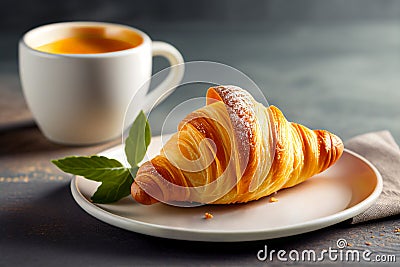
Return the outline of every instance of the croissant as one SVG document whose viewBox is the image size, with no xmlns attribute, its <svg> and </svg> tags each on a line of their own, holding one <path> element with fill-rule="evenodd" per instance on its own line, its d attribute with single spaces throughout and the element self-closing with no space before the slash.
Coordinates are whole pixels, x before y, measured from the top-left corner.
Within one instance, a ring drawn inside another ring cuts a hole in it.
<svg viewBox="0 0 400 267">
<path fill-rule="evenodd" d="M 342 154 L 344 146 L 340 138 L 326 130 L 311 130 L 302 125 L 288 122 L 280 110 L 274 106 L 266 107 L 256 101 L 247 91 L 235 86 L 218 86 L 208 88 L 206 106 L 191 113 L 179 124 L 178 131 L 166 142 L 159 155 L 142 165 L 139 169 L 131 189 L 131 194 L 136 201 L 143 204 L 152 204 L 160 201 L 168 204 L 179 203 L 196 203 L 219 204 L 244 203 L 262 198 L 281 189 L 292 187 L 325 170 L 335 163 Z"/>
</svg>

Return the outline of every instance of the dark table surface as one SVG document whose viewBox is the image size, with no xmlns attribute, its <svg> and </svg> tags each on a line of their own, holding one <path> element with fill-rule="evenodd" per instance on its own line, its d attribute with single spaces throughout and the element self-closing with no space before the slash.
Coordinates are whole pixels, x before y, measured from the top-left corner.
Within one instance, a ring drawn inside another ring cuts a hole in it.
<svg viewBox="0 0 400 267">
<path fill-rule="evenodd" d="M 137 234 L 108 225 L 88 215 L 73 200 L 69 187 L 71 177 L 59 171 L 50 163 L 51 159 L 72 155 L 91 155 L 121 142 L 119 140 L 95 146 L 85 147 L 72 147 L 53 144 L 46 140 L 35 125 L 23 99 L 17 73 L 16 46 L 17 34 L 3 35 L 0 69 L 0 266 L 69 266 L 73 265 L 108 266 L 175 265 L 264 265 L 256 257 L 257 252 L 267 244 L 269 250 L 298 250 L 313 249 L 317 251 L 336 247 L 337 239 L 344 238 L 357 250 L 370 249 L 374 254 L 396 255 L 400 262 L 400 235 L 394 231 L 400 227 L 400 216 L 354 225 L 345 222 L 320 230 L 300 235 L 263 241 L 234 243 L 212 243 L 171 240 Z M 342 22 L 333 24 L 243 25 L 166 25 L 144 29 L 156 40 L 165 40 L 174 44 L 188 60 L 209 60 L 222 62 L 240 69 L 249 76 L 261 87 L 269 102 L 280 107 L 290 120 L 299 122 L 314 128 L 324 128 L 336 133 L 345 140 L 357 134 L 386 129 L 390 131 L 399 144 L 400 136 L 400 24 L 391 22 L 349 23 Z M 191 93 L 177 91 L 157 109 L 160 114 L 179 101 L 181 96 Z M 166 66 L 166 62 L 156 59 L 155 70 Z M 153 116 L 154 134 L 160 133 L 157 127 L 157 116 Z"/>
</svg>

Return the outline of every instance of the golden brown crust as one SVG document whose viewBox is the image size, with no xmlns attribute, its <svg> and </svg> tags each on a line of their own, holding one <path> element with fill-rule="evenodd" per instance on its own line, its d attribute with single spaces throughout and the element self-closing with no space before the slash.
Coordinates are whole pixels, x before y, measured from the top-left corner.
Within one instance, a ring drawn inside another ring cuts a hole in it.
<svg viewBox="0 0 400 267">
<path fill-rule="evenodd" d="M 217 150 L 214 160 L 206 169 L 196 172 L 188 172 L 179 168 L 170 162 L 164 152 L 140 167 L 132 189 L 132 196 L 139 202 L 145 204 L 153 204 L 159 200 L 166 201 L 193 201 L 193 191 L 183 189 L 211 184 L 225 171 L 229 170 L 230 159 L 237 158 L 235 163 L 244 166 L 243 172 L 239 174 L 235 186 L 224 193 L 219 199 L 215 199 L 211 203 L 222 204 L 246 202 L 266 196 L 281 189 L 293 186 L 326 169 L 335 163 L 343 151 L 343 144 L 340 138 L 324 130 L 311 130 L 299 124 L 288 122 L 280 110 L 273 106 L 266 108 L 260 107 L 246 91 L 234 86 L 218 86 L 209 89 L 207 95 L 207 107 L 191 113 L 179 126 L 179 132 L 165 145 L 165 149 L 190 160 L 195 160 L 200 157 L 199 144 L 204 138 L 208 138 L 215 143 Z M 217 110 L 218 118 L 213 119 L 206 116 L 210 110 L 214 112 L 217 107 L 215 101 L 224 103 L 224 111 Z M 267 154 L 271 138 L 275 141 L 273 159 L 269 159 Z M 230 140 L 229 127 L 221 127 L 226 116 L 235 140 Z M 269 128 L 265 125 L 265 121 L 273 124 L 274 131 L 268 135 Z M 177 188 L 166 185 L 162 180 L 181 187 Z M 250 190 L 253 182 L 258 181 L 257 188 Z M 215 190 L 203 194 L 212 194 L 219 190 Z M 152 198 L 145 192 L 152 192 Z M 268 117 L 260 121 L 260 116 Z M 201 195 L 195 199 L 202 201 Z M 265 168 L 269 164 L 270 168 Z"/>
<path fill-rule="evenodd" d="M 255 103 L 251 95 L 246 91 L 236 86 L 229 85 L 227 86 L 222 86 L 210 87 L 207 92 L 207 98 L 213 98 L 224 103 L 231 122 L 233 131 L 237 141 L 237 145 L 239 160 L 243 167 L 240 182 L 238 182 L 236 190 L 238 194 L 242 194 L 248 191 L 251 182 L 251 178 L 254 174 L 255 169 L 258 165 L 255 148 L 257 143 L 256 138 L 256 130 L 257 132 L 256 123 L 257 119 L 255 109 Z"/>
</svg>

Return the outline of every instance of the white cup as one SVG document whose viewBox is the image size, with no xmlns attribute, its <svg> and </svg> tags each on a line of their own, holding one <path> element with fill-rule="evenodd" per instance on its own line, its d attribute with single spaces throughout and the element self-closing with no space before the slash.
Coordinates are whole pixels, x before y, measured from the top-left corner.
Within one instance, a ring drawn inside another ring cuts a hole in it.
<svg viewBox="0 0 400 267">
<path fill-rule="evenodd" d="M 151 78 L 152 56 L 164 56 L 172 66 L 183 63 L 183 57 L 174 47 L 166 43 L 153 41 L 143 32 L 134 28 L 122 25 L 98 22 L 65 22 L 42 26 L 29 31 L 21 39 L 19 45 L 19 61 L 20 75 L 23 91 L 28 105 L 39 127 L 45 136 L 50 140 L 57 143 L 82 145 L 99 143 L 118 137 L 122 132 L 124 115 L 129 102 L 135 93 L 143 94 L 138 98 L 142 100 L 137 105 L 137 111 L 148 105 L 148 101 L 154 101 L 171 93 L 183 77 L 184 67 L 172 68 L 165 80 L 156 88 L 148 94 L 148 87 L 138 91 Z M 34 49 L 42 45 L 81 34 L 86 32 L 102 32 L 102 37 L 106 37 L 128 41 L 132 38 L 141 37 L 143 42 L 139 45 L 129 49 L 113 52 L 93 54 L 57 54 L 42 52 Z"/>
</svg>

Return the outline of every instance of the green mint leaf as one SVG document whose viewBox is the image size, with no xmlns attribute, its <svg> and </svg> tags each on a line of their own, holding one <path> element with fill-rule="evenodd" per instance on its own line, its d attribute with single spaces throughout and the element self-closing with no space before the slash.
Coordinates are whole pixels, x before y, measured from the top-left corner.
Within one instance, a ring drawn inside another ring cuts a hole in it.
<svg viewBox="0 0 400 267">
<path fill-rule="evenodd" d="M 112 177 L 112 179 L 108 179 L 103 181 L 101 185 L 97 189 L 97 190 L 91 198 L 92 201 L 96 203 L 106 204 L 115 202 L 131 194 L 131 190 L 130 189 L 133 182 L 133 179 L 131 174 L 128 169 L 127 171 L 118 176 Z"/>
<path fill-rule="evenodd" d="M 138 165 L 143 159 L 147 150 L 147 148 L 150 143 L 151 137 L 151 133 L 150 126 L 145 115 L 143 111 L 141 111 L 136 118 L 132 125 L 130 129 L 128 138 L 126 139 L 125 146 L 125 153 L 128 161 L 132 168 L 137 167 Z"/>
<path fill-rule="evenodd" d="M 131 169 L 124 167 L 119 161 L 102 156 L 79 157 L 75 156 L 68 157 L 52 161 L 58 168 L 67 173 L 82 176 L 88 179 L 96 181 L 101 183 L 92 197 L 91 200 L 96 203 L 113 203 L 130 194 L 130 190 L 138 169 L 138 163 L 142 161 L 149 145 L 151 140 L 151 130 L 145 114 L 141 111 L 135 120 L 130 130 L 125 146 L 125 151 L 128 161 L 132 167 Z"/>
<path fill-rule="evenodd" d="M 146 150 L 147 152 L 147 147 L 148 147 L 151 141 L 151 130 L 150 125 L 147 119 L 146 118 L 145 134 L 145 138 Z"/>
<path fill-rule="evenodd" d="M 102 156 L 80 157 L 73 156 L 51 161 L 63 171 L 72 174 L 82 176 L 88 179 L 102 183 L 92 197 L 92 201 L 96 203 L 110 203 L 115 202 L 130 194 L 130 190 L 133 179 L 130 170 L 122 165 L 119 161 Z M 134 175 L 137 170 L 131 170 Z"/>
<path fill-rule="evenodd" d="M 56 160 L 52 160 L 53 165 L 54 164 L 63 171 L 72 174 L 82 176 L 88 179 L 100 182 L 111 177 L 118 176 L 125 172 L 126 172 L 127 168 L 122 165 L 119 161 L 102 156 L 79 157 L 73 156 L 60 159 Z"/>
</svg>

